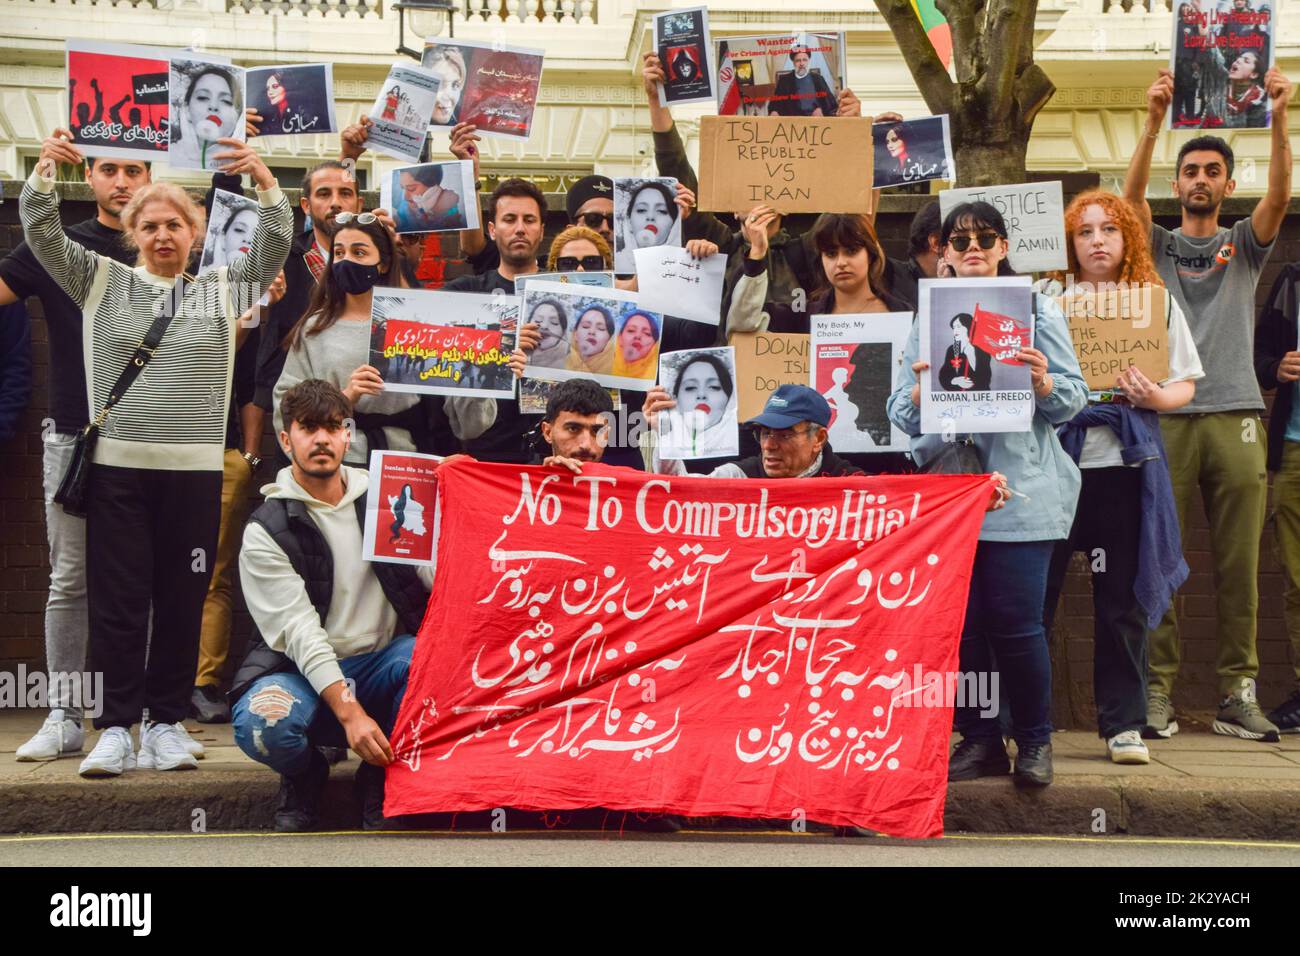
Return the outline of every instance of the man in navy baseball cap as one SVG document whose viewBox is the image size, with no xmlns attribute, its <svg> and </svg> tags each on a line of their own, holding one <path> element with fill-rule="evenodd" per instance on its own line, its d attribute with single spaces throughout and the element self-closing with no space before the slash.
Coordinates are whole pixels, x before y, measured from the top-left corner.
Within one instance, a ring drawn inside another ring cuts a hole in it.
<svg viewBox="0 0 1300 956">
<path fill-rule="evenodd" d="M 862 470 L 835 455 L 827 443 L 831 409 L 825 398 L 812 387 L 785 383 L 774 392 L 759 415 L 741 426 L 753 429 L 760 448 L 760 455 L 719 466 L 710 473 L 710 477 L 732 478 L 846 477 L 865 474 Z M 657 386 L 649 392 L 643 409 L 649 428 L 654 429 L 659 412 L 674 407 L 676 403 L 662 386 Z M 656 469 L 659 473 L 685 475 L 687 470 L 681 461 L 659 459 L 655 454 Z"/>
</svg>

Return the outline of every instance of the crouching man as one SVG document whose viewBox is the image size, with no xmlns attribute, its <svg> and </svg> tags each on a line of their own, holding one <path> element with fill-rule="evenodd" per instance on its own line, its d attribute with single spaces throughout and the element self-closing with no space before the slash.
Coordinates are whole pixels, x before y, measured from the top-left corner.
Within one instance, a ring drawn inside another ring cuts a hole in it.
<svg viewBox="0 0 1300 956">
<path fill-rule="evenodd" d="M 261 488 L 266 500 L 251 516 L 240 552 L 240 578 L 250 615 L 261 636 L 237 672 L 231 694 L 235 740 L 245 754 L 282 774 L 274 827 L 278 832 L 314 829 L 330 767 L 317 747 L 346 745 L 364 760 L 355 777 L 365 829 L 381 828 L 385 766 L 394 760 L 389 738 L 405 689 L 415 638 L 428 601 L 433 569 L 362 560 L 362 545 L 368 472 L 342 464 L 350 440 L 345 421 L 352 413 L 351 405 L 336 385 L 309 378 L 283 395 L 280 444 L 292 463 L 278 473 L 276 482 Z"/>
</svg>

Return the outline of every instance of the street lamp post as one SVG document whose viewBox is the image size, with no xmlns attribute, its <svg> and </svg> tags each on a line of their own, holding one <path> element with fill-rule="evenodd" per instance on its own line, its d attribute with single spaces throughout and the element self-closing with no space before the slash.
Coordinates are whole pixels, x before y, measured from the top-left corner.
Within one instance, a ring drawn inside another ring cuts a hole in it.
<svg viewBox="0 0 1300 956">
<path fill-rule="evenodd" d="M 441 34 L 444 20 L 448 26 L 449 36 L 454 37 L 454 18 L 455 4 L 454 0 L 400 0 L 392 6 L 399 12 L 399 45 L 396 52 L 410 57 L 418 61 L 422 59 L 422 51 L 412 49 L 405 44 L 405 31 L 409 15 L 409 25 L 413 34 L 421 39 Z"/>
</svg>

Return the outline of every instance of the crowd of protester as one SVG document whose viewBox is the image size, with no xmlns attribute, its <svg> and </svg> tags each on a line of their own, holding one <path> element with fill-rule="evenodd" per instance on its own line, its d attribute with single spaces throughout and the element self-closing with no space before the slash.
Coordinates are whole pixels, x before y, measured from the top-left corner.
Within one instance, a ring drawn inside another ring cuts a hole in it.
<svg viewBox="0 0 1300 956">
<path fill-rule="evenodd" d="M 50 344 L 50 430 L 44 439 L 44 492 L 51 572 L 45 623 L 47 667 L 53 674 L 103 670 L 105 704 L 94 725 L 103 732 L 80 766 L 83 776 L 194 768 L 203 752 L 182 721 L 233 722 L 238 746 L 282 776 L 277 828 L 312 828 L 331 757 L 346 745 L 364 760 L 358 779 L 366 826 L 382 826 L 383 766 L 394 759 L 389 740 L 430 585 L 429 569 L 362 560 L 367 453 L 386 448 L 574 470 L 595 461 L 667 473 L 792 480 L 920 471 L 996 472 L 998 482 L 981 529 L 960 645 L 962 671 L 1001 674 L 1009 714 L 958 707 L 949 780 L 1008 774 L 1029 788 L 1052 782 L 1050 630 L 1071 553 L 1103 549 L 1107 563 L 1092 574 L 1098 733 L 1116 763 L 1147 764 L 1147 739 L 1178 732 L 1171 696 L 1181 662 L 1173 596 L 1188 574 L 1181 541 L 1198 491 L 1209 517 L 1218 628 L 1219 733 L 1267 742 L 1300 729 L 1300 690 L 1265 715 L 1255 697 L 1258 546 L 1265 518 L 1266 471 L 1275 471 L 1276 536 L 1286 580 L 1286 618 L 1300 683 L 1300 367 L 1296 322 L 1300 266 L 1286 265 L 1255 325 L 1255 289 L 1291 196 L 1287 78 L 1271 68 L 1263 81 L 1274 106 L 1269 184 L 1250 216 L 1223 227 L 1220 206 L 1233 189 L 1233 152 L 1222 139 L 1202 135 L 1181 144 L 1174 183 L 1183 221 L 1173 231 L 1153 223 L 1146 196 L 1153 146 L 1174 92 L 1168 70 L 1149 89 L 1147 123 L 1120 196 L 1096 189 L 1075 197 L 1065 213 L 1069 270 L 1039 278 L 1034 299 L 1036 339 L 1014 357 L 1030 368 L 1035 410 L 1028 432 L 980 434 L 955 442 L 921 430 L 917 323 L 885 411 L 911 441 L 911 454 L 840 455 L 827 442 L 832 409 L 814 388 L 786 384 L 745 428 L 738 457 L 671 461 L 610 425 L 610 415 L 641 411 L 651 425 L 677 403 L 665 387 L 624 393 L 616 410 L 607 389 L 580 377 L 554 388 L 544 414 L 524 413 L 515 399 L 439 398 L 386 390 L 380 370 L 367 363 L 373 290 L 415 286 L 419 244 L 397 234 L 388 210 L 365 210 L 351 168 L 367 147 L 367 120 L 345 130 L 341 157 L 306 171 L 299 202 L 309 226 L 295 236 L 288 201 L 252 144 L 224 139 L 213 187 L 241 192 L 244 173 L 257 189 L 258 210 L 247 251 L 197 279 L 188 271 L 201 252 L 206 208 L 135 161 L 85 158 L 61 129 L 50 134 L 19 201 L 26 242 L 0 263 L 0 333 L 6 384 L 0 395 L 0 440 L 25 404 L 31 365 L 22 365 L 22 303 L 40 299 Z M 675 204 L 691 256 L 727 258 L 719 327 L 665 316 L 663 353 L 720 345 L 731 331 L 809 332 L 810 315 L 915 312 L 919 280 L 1009 275 L 1007 222 L 987 203 L 963 203 L 941 218 L 936 200 L 915 214 L 906 262 L 886 257 L 871 215 L 824 214 L 801 236 L 786 231 L 780 211 L 763 204 L 722 217 L 695 209 L 698 181 L 669 111 L 657 99 L 663 66 L 649 53 L 642 64 L 659 174 L 678 179 Z M 484 227 L 459 234 L 473 272 L 444 285 L 448 291 L 514 294 L 516 278 L 540 272 L 612 269 L 613 182 L 592 174 L 568 190 L 565 229 L 545 248 L 546 196 L 530 181 L 506 178 L 488 197 Z M 1074 280 L 1165 287 L 1170 375 L 1158 383 L 1128 368 L 1106 392 L 1088 391 L 1057 296 Z M 49 760 L 85 749 L 85 715 L 57 680 L 50 714 L 16 759 Z M 65 227 L 59 219 L 54 163 L 82 165 L 98 206 L 95 218 Z M 224 695 L 236 569 L 257 636 Z M 546 330 L 524 323 L 511 364 L 517 376 L 550 346 Z M 269 415 L 279 472 L 248 514 Z M 452 128 L 451 154 L 480 166 L 474 126 Z M 80 456 L 92 458 L 83 506 L 64 487 Z M 1267 436 L 1260 420 L 1261 388 L 1278 392 Z M 860 116 L 859 99 L 847 88 L 838 97 L 839 116 Z M 149 370 L 133 379 L 119 375 L 133 361 Z"/>
</svg>

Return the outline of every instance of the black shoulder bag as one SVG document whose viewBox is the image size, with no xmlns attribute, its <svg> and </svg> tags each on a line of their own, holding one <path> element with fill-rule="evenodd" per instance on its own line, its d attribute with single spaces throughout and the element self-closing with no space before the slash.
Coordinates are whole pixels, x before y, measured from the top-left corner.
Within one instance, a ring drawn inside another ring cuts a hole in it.
<svg viewBox="0 0 1300 956">
<path fill-rule="evenodd" d="M 71 458 L 53 500 L 61 505 L 66 513 L 75 517 L 85 517 L 87 513 L 89 476 L 93 455 L 100 429 L 106 422 L 110 411 L 119 401 L 152 357 L 162 337 L 174 316 L 174 308 L 165 308 L 155 319 L 130 361 L 119 376 L 99 414 L 77 434 Z M 184 291 L 174 290 L 164 297 L 174 303 Z"/>
</svg>

